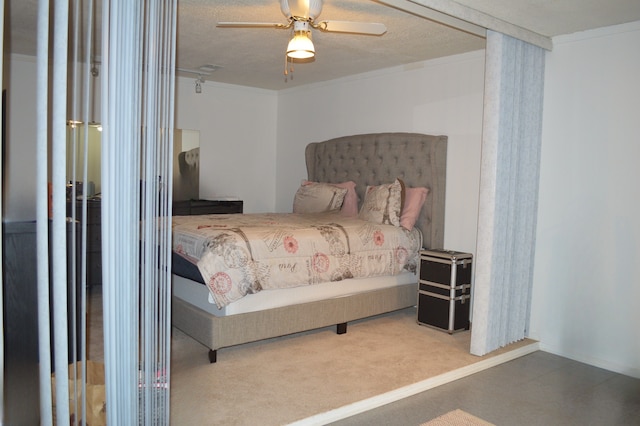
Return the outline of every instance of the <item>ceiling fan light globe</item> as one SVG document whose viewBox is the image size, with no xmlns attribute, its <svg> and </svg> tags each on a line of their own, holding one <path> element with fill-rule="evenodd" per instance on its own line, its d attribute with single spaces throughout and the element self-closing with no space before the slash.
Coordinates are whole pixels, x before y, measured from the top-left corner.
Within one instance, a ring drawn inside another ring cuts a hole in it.
<svg viewBox="0 0 640 426">
<path fill-rule="evenodd" d="M 311 58 L 315 56 L 314 52 L 302 51 L 295 51 L 287 53 L 287 56 L 293 59 L 306 59 Z"/>
<path fill-rule="evenodd" d="M 306 34 L 302 33 L 303 34 L 296 34 L 290 41 L 287 48 L 287 56 L 296 59 L 303 59 L 310 58 L 315 56 L 315 49 L 313 44 L 310 38 Z"/>
</svg>

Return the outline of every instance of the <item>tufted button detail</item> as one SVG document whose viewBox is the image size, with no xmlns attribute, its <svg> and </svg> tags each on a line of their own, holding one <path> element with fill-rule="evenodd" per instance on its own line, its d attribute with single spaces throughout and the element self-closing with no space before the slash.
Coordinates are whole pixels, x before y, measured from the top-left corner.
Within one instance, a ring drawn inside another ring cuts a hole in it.
<svg viewBox="0 0 640 426">
<path fill-rule="evenodd" d="M 308 144 L 306 155 L 308 172 L 311 180 L 337 183 L 352 180 L 357 183 L 356 190 L 361 202 L 364 198 L 364 192 L 367 185 L 377 185 L 391 182 L 400 176 L 408 186 L 426 186 L 431 190 L 417 224 L 424 234 L 425 247 L 431 246 L 431 238 L 440 238 L 439 246 L 443 244 L 441 240 L 443 234 L 444 214 L 444 199 L 446 156 L 446 137 L 423 135 L 412 133 L 381 133 L 341 137 L 318 143 Z M 442 206 L 442 211 L 433 211 L 434 205 Z"/>
</svg>

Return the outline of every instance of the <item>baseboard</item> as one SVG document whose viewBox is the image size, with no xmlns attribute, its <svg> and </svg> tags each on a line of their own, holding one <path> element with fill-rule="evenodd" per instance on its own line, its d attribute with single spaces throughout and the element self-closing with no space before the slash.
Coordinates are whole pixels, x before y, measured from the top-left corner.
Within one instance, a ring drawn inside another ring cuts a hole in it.
<svg viewBox="0 0 640 426">
<path fill-rule="evenodd" d="M 559 350 L 556 348 L 540 343 L 540 350 L 546 352 L 569 359 L 609 371 L 631 377 L 640 379 L 640 369 L 624 365 L 622 365 L 598 358 L 572 352 L 568 352 L 565 350 Z"/>
<path fill-rule="evenodd" d="M 291 423 L 296 426 L 309 425 L 323 425 L 353 416 L 434 388 L 521 357 L 539 350 L 539 342 L 534 342 L 528 345 L 488 358 L 478 362 L 440 375 L 382 394 L 322 413 Z"/>
</svg>

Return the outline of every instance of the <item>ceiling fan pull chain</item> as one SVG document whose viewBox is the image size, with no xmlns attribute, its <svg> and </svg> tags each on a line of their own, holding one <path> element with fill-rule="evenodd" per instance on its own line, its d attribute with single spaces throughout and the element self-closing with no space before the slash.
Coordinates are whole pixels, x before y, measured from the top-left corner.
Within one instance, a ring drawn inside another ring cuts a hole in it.
<svg viewBox="0 0 640 426">
<path fill-rule="evenodd" d="M 286 77 L 284 78 L 285 84 L 288 80 L 288 77 L 287 79 L 288 74 L 287 63 L 287 57 L 285 53 L 284 75 Z"/>
<path fill-rule="evenodd" d="M 287 65 L 288 58 L 286 54 L 285 55 L 284 73 L 285 79 L 284 77 L 285 84 L 288 80 L 288 63 Z"/>
<path fill-rule="evenodd" d="M 293 80 L 293 72 L 294 70 L 293 65 L 293 61 L 291 58 L 291 63 L 290 70 L 288 70 L 288 62 L 290 58 L 285 54 L 285 61 L 284 72 L 285 80 L 284 78 L 285 84 L 288 80 L 289 73 L 290 75 L 291 80 Z"/>
</svg>

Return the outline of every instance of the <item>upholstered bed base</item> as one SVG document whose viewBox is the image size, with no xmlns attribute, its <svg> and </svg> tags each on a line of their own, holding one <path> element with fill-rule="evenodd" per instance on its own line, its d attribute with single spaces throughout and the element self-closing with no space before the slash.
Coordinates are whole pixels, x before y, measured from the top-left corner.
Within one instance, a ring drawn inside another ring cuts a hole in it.
<svg viewBox="0 0 640 426">
<path fill-rule="evenodd" d="M 215 316 L 176 297 L 172 301 L 173 325 L 210 349 L 210 362 L 216 362 L 216 349 L 240 344 L 329 326 L 345 324 L 351 321 L 414 306 L 417 299 L 417 282 L 390 288 L 386 288 L 342 297 L 260 311 L 221 317 Z M 341 325 L 342 332 L 346 331 L 345 325 Z"/>
<path fill-rule="evenodd" d="M 305 155 L 309 181 L 336 183 L 352 180 L 356 183 L 356 191 L 362 201 L 367 186 L 388 183 L 399 177 L 410 187 L 423 186 L 429 188 L 429 194 L 416 223 L 423 236 L 423 248 L 443 248 L 446 180 L 447 137 L 408 133 L 380 133 L 347 136 L 307 145 Z M 248 313 L 218 317 L 173 296 L 173 325 L 211 349 L 210 360 L 215 363 L 216 350 L 220 348 L 340 324 L 339 332 L 345 332 L 347 322 L 413 306 L 417 303 L 417 283 L 408 284 L 312 302 Z"/>
</svg>

